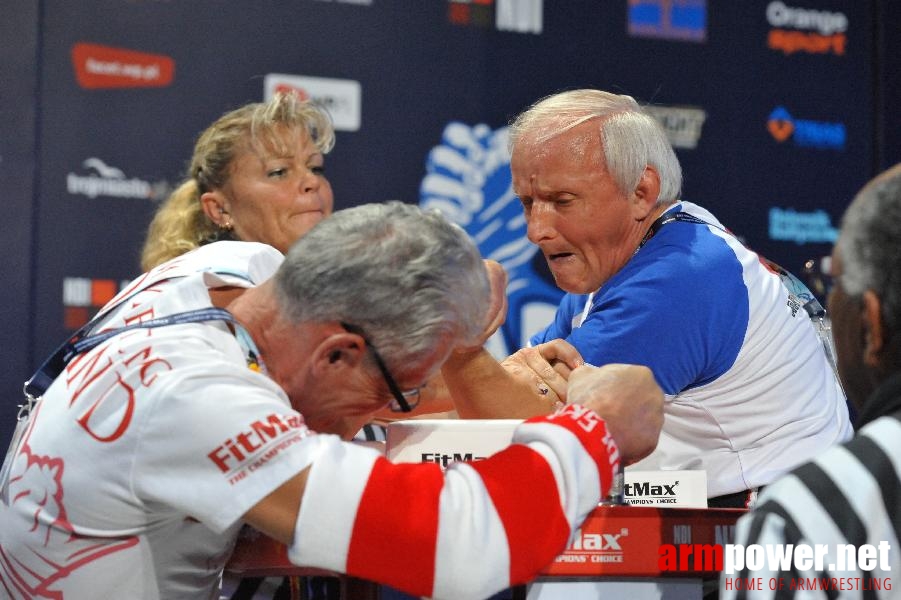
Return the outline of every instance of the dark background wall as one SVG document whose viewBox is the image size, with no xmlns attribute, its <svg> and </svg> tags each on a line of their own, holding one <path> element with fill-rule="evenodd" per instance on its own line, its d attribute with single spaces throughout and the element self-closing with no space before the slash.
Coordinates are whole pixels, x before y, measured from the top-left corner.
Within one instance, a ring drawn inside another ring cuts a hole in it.
<svg viewBox="0 0 901 600">
<path fill-rule="evenodd" d="M 82 0 L 0 0 L 0 186 L 3 201 L 0 372 L 0 440 L 8 439 L 22 382 L 55 346 L 137 271 L 139 250 L 152 212 L 181 177 L 196 135 L 224 111 L 261 99 L 276 85 L 296 87 L 328 104 L 339 126 L 336 148 L 326 161 L 338 208 L 390 199 L 425 203 L 477 197 L 482 208 L 504 196 L 510 178 L 497 145 L 510 117 L 541 96 L 565 89 L 597 87 L 631 95 L 653 106 L 672 135 L 685 172 L 684 197 L 708 207 L 752 247 L 795 272 L 807 258 L 829 254 L 840 215 L 855 191 L 876 172 L 901 160 L 901 83 L 901 3 L 884 0 L 383 0 Z M 542 277 L 540 261 L 532 256 L 525 268 L 519 305 L 553 301 L 553 289 Z M 466 169 L 450 172 L 432 150 L 441 145 L 463 159 Z M 507 333 L 506 348 L 516 345 L 528 327 L 525 307 Z M 508 205 L 509 231 L 522 233 Z"/>
</svg>

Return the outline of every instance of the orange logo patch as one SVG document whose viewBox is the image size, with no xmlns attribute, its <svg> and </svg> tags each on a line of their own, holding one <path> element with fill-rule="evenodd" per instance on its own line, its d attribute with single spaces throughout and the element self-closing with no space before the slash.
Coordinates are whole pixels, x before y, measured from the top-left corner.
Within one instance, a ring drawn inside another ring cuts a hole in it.
<svg viewBox="0 0 901 600">
<path fill-rule="evenodd" d="M 783 142 L 790 137 L 794 130 L 794 125 L 791 121 L 776 119 L 772 119 L 767 122 L 767 127 L 772 136 L 779 142 Z"/>
</svg>

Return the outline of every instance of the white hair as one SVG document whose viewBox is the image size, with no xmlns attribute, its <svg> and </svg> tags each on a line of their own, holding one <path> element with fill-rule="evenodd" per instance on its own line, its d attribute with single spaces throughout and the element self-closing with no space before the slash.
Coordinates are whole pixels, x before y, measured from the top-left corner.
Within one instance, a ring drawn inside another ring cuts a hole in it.
<svg viewBox="0 0 901 600">
<path fill-rule="evenodd" d="M 552 95 L 538 101 L 514 119 L 511 124 L 509 146 L 511 154 L 519 141 L 526 136 L 539 143 L 546 141 L 592 119 L 597 119 L 606 169 L 623 193 L 628 193 L 636 188 L 645 169 L 649 165 L 656 169 L 660 178 L 660 192 L 657 205 L 666 205 L 678 200 L 681 194 L 682 180 L 681 166 L 663 129 L 656 119 L 643 110 L 633 97 L 592 89 L 580 89 Z"/>
</svg>

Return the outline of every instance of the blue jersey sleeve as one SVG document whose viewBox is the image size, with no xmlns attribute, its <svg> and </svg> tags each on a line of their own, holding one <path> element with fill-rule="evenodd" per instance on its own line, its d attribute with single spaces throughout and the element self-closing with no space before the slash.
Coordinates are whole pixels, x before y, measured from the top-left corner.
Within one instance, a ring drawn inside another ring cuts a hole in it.
<svg viewBox="0 0 901 600">
<path fill-rule="evenodd" d="M 533 346 L 555 339 L 568 337 L 580 318 L 587 300 L 589 296 L 585 295 L 566 294 L 562 299 L 555 314 L 554 321 L 545 328 L 531 337 L 529 343 Z"/>
<path fill-rule="evenodd" d="M 645 247 L 595 295 L 587 318 L 581 326 L 566 328 L 566 318 L 578 317 L 582 312 L 566 302 L 575 302 L 576 297 L 564 299 L 553 325 L 544 332 L 542 340 L 562 337 L 574 345 L 589 364 L 627 363 L 647 365 L 665 392 L 670 395 L 711 382 L 733 365 L 744 340 L 749 319 L 749 302 L 741 264 L 732 250 L 721 237 L 711 234 L 706 227 L 688 223 L 678 223 L 666 228 Z"/>
</svg>

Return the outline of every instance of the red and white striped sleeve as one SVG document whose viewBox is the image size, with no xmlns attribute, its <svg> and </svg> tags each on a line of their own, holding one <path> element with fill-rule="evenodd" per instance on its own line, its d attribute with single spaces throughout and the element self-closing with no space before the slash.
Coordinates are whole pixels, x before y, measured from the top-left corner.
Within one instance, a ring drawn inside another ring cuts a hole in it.
<svg viewBox="0 0 901 600">
<path fill-rule="evenodd" d="M 594 412 L 579 405 L 570 405 L 551 416 L 532 419 L 517 427 L 511 446 L 487 459 L 471 463 L 453 463 L 445 473 L 436 464 L 394 464 L 369 449 L 342 443 L 336 437 L 324 436 L 310 472 L 289 557 L 295 564 L 320 567 L 387 584 L 410 594 L 435 598 L 484 598 L 500 590 L 529 580 L 563 551 L 570 536 L 610 486 L 620 455 L 602 420 Z"/>
</svg>

